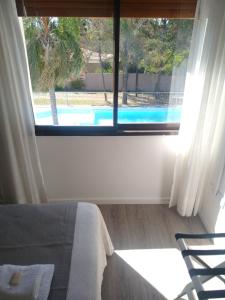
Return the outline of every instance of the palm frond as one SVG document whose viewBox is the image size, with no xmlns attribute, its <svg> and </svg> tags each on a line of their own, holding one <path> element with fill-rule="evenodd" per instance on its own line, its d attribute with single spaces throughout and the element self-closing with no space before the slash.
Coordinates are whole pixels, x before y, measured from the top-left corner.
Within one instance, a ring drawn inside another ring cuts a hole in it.
<svg viewBox="0 0 225 300">
<path fill-rule="evenodd" d="M 36 18 L 24 18 L 24 24 L 26 41 L 28 54 L 28 58 L 31 72 L 32 84 L 43 90 L 48 89 L 64 81 L 72 74 L 78 74 L 82 67 L 83 63 L 82 51 L 81 51 L 80 46 L 79 19 L 71 18 L 54 18 L 42 17 Z"/>
</svg>

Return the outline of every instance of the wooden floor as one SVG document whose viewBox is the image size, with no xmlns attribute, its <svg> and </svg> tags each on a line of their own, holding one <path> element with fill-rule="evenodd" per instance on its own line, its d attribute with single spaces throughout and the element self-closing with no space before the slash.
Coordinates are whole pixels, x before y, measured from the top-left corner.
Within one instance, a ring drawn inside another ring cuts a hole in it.
<svg viewBox="0 0 225 300">
<path fill-rule="evenodd" d="M 180 269 L 183 262 L 180 254 L 177 250 L 177 245 L 174 236 L 175 232 L 188 232 L 192 233 L 205 232 L 203 225 L 198 217 L 186 218 L 182 218 L 177 214 L 175 209 L 170 209 L 165 205 L 98 205 L 104 218 L 116 251 L 108 260 L 108 264 L 105 270 L 102 289 L 102 300 L 141 300 L 158 299 L 162 300 L 171 298 L 175 288 L 179 289 L 180 277 L 183 276 L 189 278 L 187 274 L 182 275 Z M 200 245 L 203 241 L 198 241 Z M 172 277 L 173 272 L 175 277 Z"/>
</svg>

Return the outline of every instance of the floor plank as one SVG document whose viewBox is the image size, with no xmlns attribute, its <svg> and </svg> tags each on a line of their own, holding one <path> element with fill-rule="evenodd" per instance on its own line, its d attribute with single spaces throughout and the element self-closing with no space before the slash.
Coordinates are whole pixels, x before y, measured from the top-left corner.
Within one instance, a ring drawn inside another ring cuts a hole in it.
<svg viewBox="0 0 225 300">
<path fill-rule="evenodd" d="M 182 287 L 182 280 L 189 280 L 185 267 L 181 265 L 183 261 L 180 254 L 177 250 L 177 245 L 174 236 L 176 232 L 183 232 L 196 233 L 205 232 L 203 225 L 198 217 L 184 218 L 179 216 L 175 209 L 169 209 L 167 205 L 98 205 L 104 218 L 116 251 L 112 257 L 108 259 L 108 265 L 105 270 L 102 291 L 102 300 L 141 300 L 154 299 L 159 300 L 172 299 L 174 293 L 179 293 L 179 283 Z M 190 244 L 204 244 L 202 240 L 198 241 L 191 241 Z M 168 278 L 173 272 L 175 276 L 170 278 L 171 282 L 169 287 Z M 179 273 L 186 272 L 185 274 L 181 274 L 175 273 L 177 267 Z M 162 276 L 159 274 L 161 268 Z M 179 276 L 183 276 L 181 281 Z M 205 243 L 210 244 L 207 240 Z"/>
</svg>

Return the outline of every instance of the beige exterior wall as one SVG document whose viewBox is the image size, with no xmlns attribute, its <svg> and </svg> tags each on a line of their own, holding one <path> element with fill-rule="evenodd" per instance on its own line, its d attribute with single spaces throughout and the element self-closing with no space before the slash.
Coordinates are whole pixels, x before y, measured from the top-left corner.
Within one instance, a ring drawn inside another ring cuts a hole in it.
<svg viewBox="0 0 225 300">
<path fill-rule="evenodd" d="M 158 79 L 158 75 L 152 74 L 139 74 L 138 79 L 138 90 L 145 92 L 154 92 Z M 91 73 L 87 73 L 84 82 L 86 91 L 103 91 L 103 87 L 102 76 L 101 74 Z M 171 82 L 172 76 L 166 75 L 161 75 L 159 85 L 159 92 L 169 92 L 171 88 Z M 173 81 L 177 83 L 173 92 L 182 92 L 184 88 L 185 76 L 177 76 L 177 78 L 173 77 Z M 106 90 L 111 91 L 113 90 L 113 74 L 104 74 Z M 136 74 L 130 73 L 128 79 L 128 91 L 136 91 L 135 81 L 136 83 Z M 124 76 L 120 75 L 119 82 L 119 89 L 121 92 L 123 85 L 123 77 Z"/>
</svg>

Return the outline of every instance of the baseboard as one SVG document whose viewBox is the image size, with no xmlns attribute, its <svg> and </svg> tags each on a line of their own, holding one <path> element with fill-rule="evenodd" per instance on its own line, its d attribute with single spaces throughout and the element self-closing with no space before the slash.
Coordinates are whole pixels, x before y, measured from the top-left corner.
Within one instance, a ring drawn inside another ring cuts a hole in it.
<svg viewBox="0 0 225 300">
<path fill-rule="evenodd" d="M 111 197 L 88 197 L 84 198 L 80 197 L 80 198 L 75 197 L 73 198 L 49 198 L 50 203 L 51 202 L 64 201 L 74 201 L 85 202 L 89 202 L 97 204 L 168 204 L 169 202 L 169 197 L 152 198 L 144 197 L 138 197 L 140 198 L 132 197 L 123 197 L 119 198 Z"/>
</svg>

